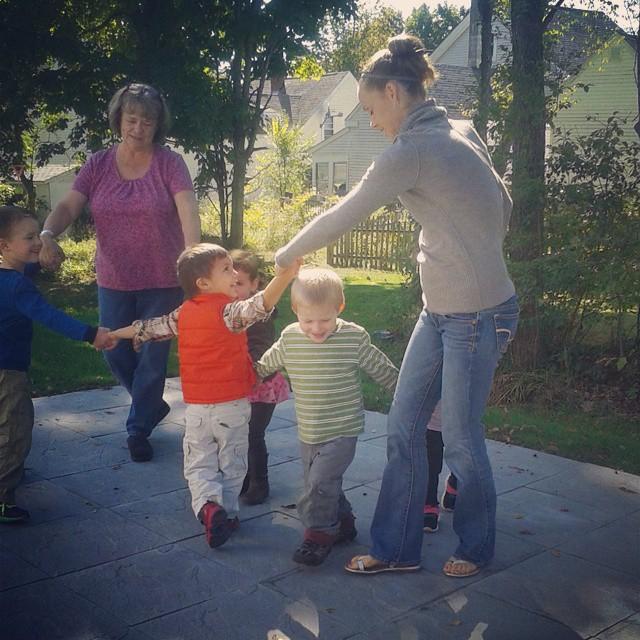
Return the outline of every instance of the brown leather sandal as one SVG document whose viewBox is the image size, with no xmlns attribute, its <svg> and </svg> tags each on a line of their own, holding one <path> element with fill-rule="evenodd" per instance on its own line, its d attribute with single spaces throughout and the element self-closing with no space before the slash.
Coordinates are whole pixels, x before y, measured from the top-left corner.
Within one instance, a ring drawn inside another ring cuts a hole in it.
<svg viewBox="0 0 640 640">
<path fill-rule="evenodd" d="M 475 575 L 480 572 L 481 568 L 473 562 L 451 556 L 444 565 L 443 572 L 446 576 L 457 578 L 467 578 Z"/>
</svg>

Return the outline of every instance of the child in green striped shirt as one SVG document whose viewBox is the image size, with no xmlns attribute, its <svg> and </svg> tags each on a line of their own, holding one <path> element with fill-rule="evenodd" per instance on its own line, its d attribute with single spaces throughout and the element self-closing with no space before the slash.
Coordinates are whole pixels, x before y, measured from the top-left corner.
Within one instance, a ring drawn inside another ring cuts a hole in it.
<svg viewBox="0 0 640 640">
<path fill-rule="evenodd" d="M 292 308 L 299 320 L 284 329 L 279 340 L 256 363 L 257 374 L 263 378 L 280 369 L 286 369 L 294 392 L 302 461 L 304 466 L 304 491 L 296 506 L 305 528 L 304 540 L 293 556 L 294 561 L 308 565 L 320 565 L 336 542 L 352 541 L 357 535 L 351 506 L 342 490 L 342 477 L 354 458 L 357 438 L 364 428 L 364 411 L 360 375 L 361 369 L 388 390 L 394 389 L 399 371 L 386 356 L 372 344 L 366 329 L 338 317 L 344 306 L 344 294 L 342 282 L 336 273 L 327 268 L 310 268 L 301 271 L 291 287 Z"/>
</svg>

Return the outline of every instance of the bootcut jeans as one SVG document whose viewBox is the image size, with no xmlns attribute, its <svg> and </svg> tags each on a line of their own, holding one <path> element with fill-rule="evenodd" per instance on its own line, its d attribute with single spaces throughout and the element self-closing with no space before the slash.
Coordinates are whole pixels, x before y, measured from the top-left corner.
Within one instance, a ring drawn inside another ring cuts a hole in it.
<svg viewBox="0 0 640 640">
<path fill-rule="evenodd" d="M 420 563 L 423 538 L 423 507 L 425 500 L 428 470 L 425 442 L 425 430 L 437 402 L 442 398 L 442 431 L 447 465 L 458 480 L 458 493 L 453 519 L 453 527 L 460 540 L 454 556 L 485 566 L 494 556 L 496 528 L 496 493 L 481 422 L 498 362 L 515 336 L 519 315 L 518 298 L 514 296 L 498 306 L 473 313 L 437 314 L 422 310 L 406 350 L 388 420 L 387 463 L 371 528 L 372 541 L 371 556 L 392 565 L 416 565 Z"/>
</svg>

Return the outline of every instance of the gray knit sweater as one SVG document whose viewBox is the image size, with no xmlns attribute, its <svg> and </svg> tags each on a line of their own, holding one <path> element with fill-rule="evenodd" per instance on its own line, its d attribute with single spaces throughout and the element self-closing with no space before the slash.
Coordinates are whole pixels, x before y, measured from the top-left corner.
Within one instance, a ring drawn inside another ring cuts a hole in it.
<svg viewBox="0 0 640 640">
<path fill-rule="evenodd" d="M 475 312 L 498 305 L 514 295 L 514 287 L 506 269 L 502 248 L 513 203 L 504 184 L 493 168 L 486 146 L 468 123 L 448 120 L 445 108 L 436 106 L 434 100 L 427 100 L 410 112 L 394 142 L 373 162 L 360 182 L 346 197 L 305 226 L 288 244 L 276 253 L 276 262 L 285 267 L 297 257 L 317 250 L 336 240 L 377 209 L 398 198 L 421 227 L 418 260 L 425 307 L 432 312 L 440 314 Z"/>
</svg>

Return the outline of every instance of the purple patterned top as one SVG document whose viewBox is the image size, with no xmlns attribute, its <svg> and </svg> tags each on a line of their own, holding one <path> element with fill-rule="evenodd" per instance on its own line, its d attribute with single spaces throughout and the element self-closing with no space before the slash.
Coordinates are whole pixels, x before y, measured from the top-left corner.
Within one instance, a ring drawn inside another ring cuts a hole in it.
<svg viewBox="0 0 640 640">
<path fill-rule="evenodd" d="M 178 286 L 176 272 L 176 261 L 184 246 L 184 238 L 174 199 L 176 194 L 183 191 L 193 191 L 193 185 L 183 158 L 167 147 L 156 145 L 150 167 L 143 177 L 131 180 L 123 180 L 117 171 L 115 146 L 92 155 L 77 175 L 72 188 L 87 197 L 95 224 L 97 241 L 96 264 L 98 286 L 124 291 Z"/>
</svg>

